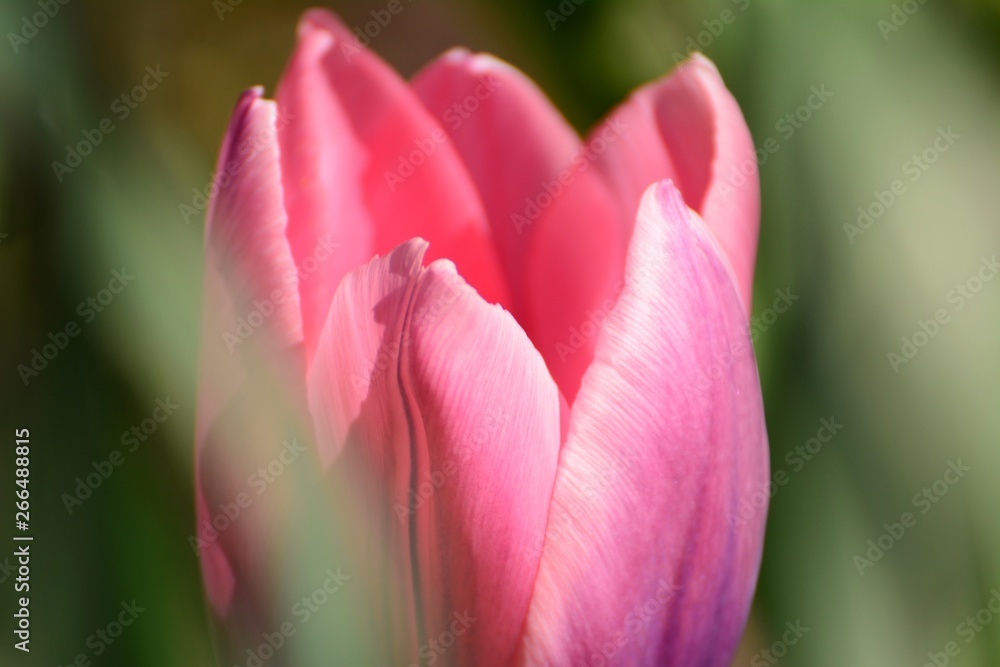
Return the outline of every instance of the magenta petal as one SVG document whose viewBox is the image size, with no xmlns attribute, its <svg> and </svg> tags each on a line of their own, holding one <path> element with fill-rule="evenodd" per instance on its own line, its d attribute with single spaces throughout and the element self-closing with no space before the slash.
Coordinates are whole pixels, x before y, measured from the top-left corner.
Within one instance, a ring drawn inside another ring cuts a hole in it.
<svg viewBox="0 0 1000 667">
<path fill-rule="evenodd" d="M 298 263 L 303 265 L 327 234 L 338 244 L 333 258 L 315 263 L 308 280 L 302 280 L 303 316 L 307 353 L 312 355 L 334 291 L 345 273 L 416 235 L 432 241 L 429 258 L 452 257 L 464 275 L 489 301 L 507 303 L 507 289 L 477 192 L 447 136 L 400 77 L 371 51 L 358 45 L 354 36 L 330 13 L 312 9 L 301 21 L 299 45 L 276 94 L 281 111 L 288 117 L 280 132 L 289 216 L 289 238 Z"/>
<path fill-rule="evenodd" d="M 593 162 L 594 156 L 584 152 L 580 138 L 532 81 L 513 67 L 493 57 L 456 49 L 432 62 L 414 78 L 413 87 L 432 114 L 442 120 L 480 192 L 513 294 L 511 310 L 543 356 L 554 378 L 570 402 L 575 397 L 581 377 L 591 361 L 597 323 L 590 321 L 606 314 L 608 298 L 613 303 L 615 283 L 620 277 L 626 239 L 618 232 L 624 225 L 618 205 Z"/>
<path fill-rule="evenodd" d="M 728 665 L 743 629 L 755 584 L 762 547 L 765 511 L 742 523 L 735 521 L 739 502 L 766 484 L 768 473 L 767 441 L 759 383 L 743 307 L 712 237 L 669 181 L 652 186 L 642 200 L 626 266 L 626 286 L 607 322 L 573 408 L 552 502 L 543 555 L 521 656 L 528 664 L 587 665 L 608 641 L 615 651 L 606 664 L 663 666 Z M 637 612 L 645 620 L 636 626 Z"/>
<path fill-rule="evenodd" d="M 599 166 L 616 193 L 629 225 L 647 185 L 665 178 L 672 179 L 681 192 L 687 205 L 701 216 L 718 241 L 731 268 L 746 312 L 750 311 L 760 212 L 758 173 L 753 141 L 738 104 L 726 87 L 714 64 L 701 54 L 696 54 L 666 78 L 640 88 L 603 124 L 591 134 L 595 139 L 610 124 L 620 119 L 628 127 L 620 139 L 609 143 L 608 150 L 597 159 Z"/>
<path fill-rule="evenodd" d="M 386 632 L 403 645 L 402 659 L 419 663 L 418 647 L 458 624 L 462 631 L 448 653 L 454 664 L 504 665 L 512 658 L 520 640 L 540 554 L 525 547 L 543 533 L 558 458 L 560 431 L 560 395 L 537 351 L 511 316 L 497 306 L 487 304 L 456 272 L 453 264 L 442 260 L 420 269 L 425 242 L 413 240 L 346 276 L 333 299 L 307 384 L 322 458 L 338 465 L 360 464 L 361 487 L 373 489 L 370 524 L 380 525 L 399 580 L 410 584 L 387 595 L 397 606 L 385 612 Z M 396 613 L 409 604 L 409 618 Z M 372 552 L 372 563 L 385 556 Z"/>
</svg>

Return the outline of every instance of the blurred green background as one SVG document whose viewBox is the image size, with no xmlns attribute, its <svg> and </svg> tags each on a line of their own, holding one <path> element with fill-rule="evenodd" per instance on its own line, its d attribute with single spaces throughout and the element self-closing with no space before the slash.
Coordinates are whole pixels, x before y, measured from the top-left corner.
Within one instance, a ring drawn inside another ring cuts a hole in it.
<svg viewBox="0 0 1000 667">
<path fill-rule="evenodd" d="M 669 70 L 694 41 L 718 66 L 744 111 L 758 146 L 776 140 L 761 167 L 763 214 L 754 311 L 761 319 L 756 344 L 767 411 L 775 485 L 759 589 L 737 665 L 923 665 L 953 641 L 959 650 L 947 663 L 965 667 L 1000 665 L 1000 618 L 980 613 L 1000 584 L 1000 280 L 973 280 L 1000 245 L 1000 3 L 988 1 L 737 0 L 415 1 L 373 40 L 372 47 L 407 76 L 453 44 L 495 53 L 532 75 L 582 133 L 636 86 Z M 0 210 L 0 423 L 4 439 L 0 468 L 0 543 L 12 532 L 13 429 L 32 430 L 33 649 L 29 658 L 11 648 L 12 579 L 0 548 L 1 665 L 69 665 L 80 652 L 95 653 L 87 639 L 133 600 L 146 611 L 93 662 L 106 665 L 213 665 L 214 658 L 197 563 L 188 541 L 193 526 L 192 445 L 203 222 L 180 211 L 207 182 L 233 104 L 242 89 L 262 83 L 270 95 L 294 45 L 295 22 L 306 3 L 257 0 L 69 1 L 16 52 L 10 38 L 39 4 L 4 0 L 0 14 Z M 180 405 L 84 502 L 68 511 L 63 499 L 167 398 Z M 73 320 L 82 330 L 26 387 L 16 368 Z M 55 174 L 52 165 L 108 116 L 116 128 L 70 173 Z M 124 119 L 114 100 L 141 82 L 149 65 L 168 74 Z M 136 278 L 88 322 L 79 305 L 97 296 L 122 267 Z M 363 25 L 385 1 L 327 3 L 351 26 Z M 844 425 L 821 449 L 813 441 L 825 418 Z M 783 289 L 798 297 L 782 315 L 766 312 Z M 906 511 L 916 521 L 899 538 L 886 534 Z M 917 334 L 931 319 L 943 308 L 948 316 L 931 337 Z M 832 93 L 823 103 L 802 111 L 815 87 Z M 969 470 L 949 485 L 944 472 L 959 463 Z M 903 364 L 904 337 L 922 345 Z M 809 629 L 791 644 L 786 623 Z M 560 4 L 574 11 L 552 26 Z M 873 216 L 859 226 L 859 206 Z"/>
</svg>

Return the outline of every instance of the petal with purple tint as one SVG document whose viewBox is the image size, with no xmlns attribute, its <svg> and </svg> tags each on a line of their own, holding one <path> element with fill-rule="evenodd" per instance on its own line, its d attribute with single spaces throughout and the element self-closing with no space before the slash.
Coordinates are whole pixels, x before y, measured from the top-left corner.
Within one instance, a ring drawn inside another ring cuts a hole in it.
<svg viewBox="0 0 1000 667">
<path fill-rule="evenodd" d="M 521 658 L 528 664 L 584 665 L 608 643 L 616 649 L 606 664 L 663 666 L 728 665 L 744 626 L 756 580 L 763 540 L 764 512 L 741 525 L 734 521 L 739 501 L 765 485 L 768 473 L 767 443 L 760 387 L 742 305 L 712 236 L 668 181 L 650 187 L 642 201 L 628 255 L 625 289 L 608 319 L 572 411 L 553 497 L 539 575 L 526 628 Z"/>
</svg>

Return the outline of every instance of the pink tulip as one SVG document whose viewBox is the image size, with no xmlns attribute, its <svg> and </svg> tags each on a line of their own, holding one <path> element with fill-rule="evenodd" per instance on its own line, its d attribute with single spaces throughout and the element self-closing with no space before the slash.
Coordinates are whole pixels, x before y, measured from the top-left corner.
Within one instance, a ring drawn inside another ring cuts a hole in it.
<svg viewBox="0 0 1000 667">
<path fill-rule="evenodd" d="M 365 607 L 382 636 L 342 639 L 374 643 L 388 664 L 535 665 L 728 665 L 745 625 L 761 557 L 765 512 L 739 513 L 768 480 L 768 451 L 759 381 L 747 327 L 759 216 L 759 194 L 751 138 L 738 106 L 712 63 L 700 54 L 636 92 L 582 141 L 525 74 L 490 56 L 450 50 L 406 83 L 330 13 L 310 10 L 300 23 L 298 45 L 272 102 L 253 88 L 239 100 L 222 147 L 207 219 L 205 297 L 197 442 L 198 550 L 211 611 L 224 627 L 264 632 L 294 618 L 266 608 L 271 583 L 263 568 L 271 530 L 293 521 L 270 496 L 261 495 L 227 531 L 209 524 L 245 480 L 235 470 L 249 443 L 282 442 L 262 410 L 245 408 L 248 392 L 275 387 L 290 411 L 305 416 L 310 463 L 333 485 L 365 489 L 312 531 L 337 537 L 353 511 L 379 543 L 353 546 L 355 590 L 373 590 Z M 224 435 L 223 423 L 258 423 L 244 439 Z M 290 652 L 275 664 L 294 664 Z"/>
</svg>

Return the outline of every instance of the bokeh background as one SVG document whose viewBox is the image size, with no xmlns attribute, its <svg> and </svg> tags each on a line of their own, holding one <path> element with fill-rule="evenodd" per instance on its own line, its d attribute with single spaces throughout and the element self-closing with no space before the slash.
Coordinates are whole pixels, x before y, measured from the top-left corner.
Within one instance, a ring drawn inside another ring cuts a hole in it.
<svg viewBox="0 0 1000 667">
<path fill-rule="evenodd" d="M 693 42 L 715 61 L 743 108 L 757 144 L 777 146 L 761 164 L 763 212 L 754 312 L 763 318 L 756 341 L 775 471 L 787 474 L 773 494 L 762 573 L 752 616 L 736 665 L 922 666 L 954 640 L 960 651 L 947 662 L 962 667 L 1000 665 L 1000 619 L 981 612 L 1000 585 L 1000 280 L 972 281 L 1000 247 L 1000 5 L 990 0 L 691 0 L 413 1 L 371 44 L 406 76 L 453 44 L 493 52 L 532 75 L 582 133 L 638 84 L 664 74 Z M 212 641 L 193 549 L 192 440 L 203 221 L 180 210 L 208 183 L 229 113 L 241 90 L 258 83 L 272 92 L 294 44 L 295 22 L 306 2 L 254 0 L 71 0 L 15 53 L 9 35 L 40 9 L 36 2 L 5 0 L 0 5 L 0 340 L 0 527 L 0 544 L 13 532 L 13 430 L 28 427 L 32 433 L 33 652 L 27 657 L 11 648 L 12 575 L 0 568 L 1 665 L 68 665 L 128 601 L 146 609 L 92 664 L 117 665 L 214 665 Z M 179 408 L 70 514 L 62 499 L 168 396 Z M 71 320 L 83 329 L 27 387 L 16 369 Z M 116 127 L 74 171 L 57 176 L 51 165 L 108 116 Z M 88 323 L 77 308 L 124 266 L 136 279 Z M 147 65 L 169 74 L 124 120 L 112 103 L 143 80 Z M 940 308 L 949 316 L 905 364 L 890 361 Z M 386 2 L 325 2 L 355 27 Z M 825 419 L 844 425 L 819 451 L 801 455 Z M 882 536 L 906 511 L 917 521 L 899 539 Z M 765 311 L 786 290 L 798 299 L 776 318 Z M 889 548 L 867 566 L 858 563 L 880 537 Z M 951 463 L 969 468 L 953 485 L 942 481 Z M 809 629 L 792 644 L 782 638 L 789 624 Z M 828 99 L 803 110 L 814 90 L 826 88 Z M 897 178 L 905 187 L 880 210 Z M 572 8 L 554 27 L 546 13 Z M 859 207 L 878 215 L 859 227 Z M 958 301 L 956 288 L 979 289 Z"/>
</svg>

